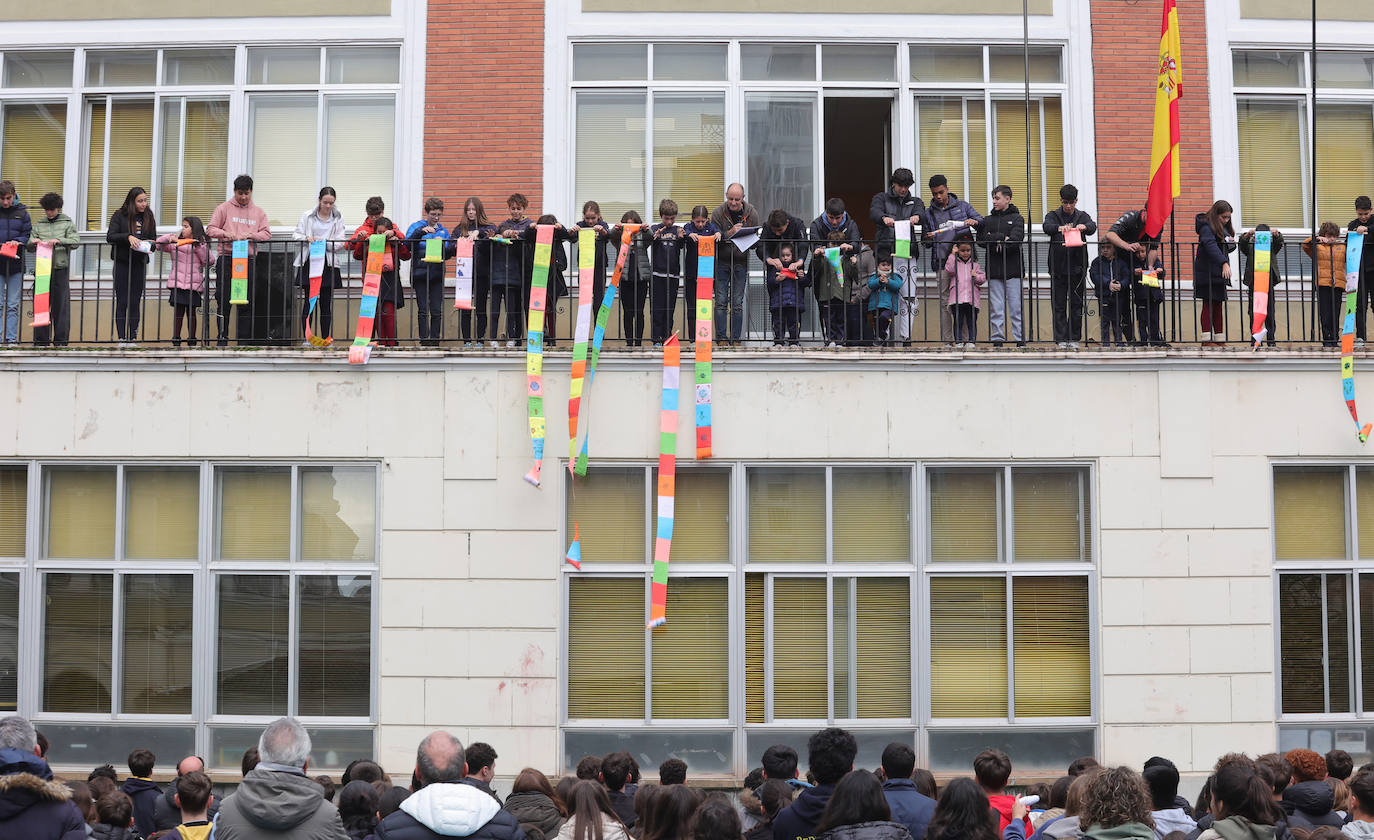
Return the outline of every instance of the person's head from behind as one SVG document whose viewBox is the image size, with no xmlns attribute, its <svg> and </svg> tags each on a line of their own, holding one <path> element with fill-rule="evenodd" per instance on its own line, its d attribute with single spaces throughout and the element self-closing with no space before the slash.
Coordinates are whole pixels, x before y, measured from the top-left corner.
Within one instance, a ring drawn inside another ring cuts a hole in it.
<svg viewBox="0 0 1374 840">
<path fill-rule="evenodd" d="M 889 185 L 895 195 L 904 197 L 910 194 L 910 189 L 914 183 L 914 176 L 910 169 L 904 168 L 898 168 L 893 171 L 889 179 Z"/>
<path fill-rule="evenodd" d="M 1178 794 L 1180 775 L 1175 765 L 1166 759 L 1155 757 L 1146 762 L 1142 775 L 1150 792 L 1152 810 L 1165 810 L 1175 808 L 1174 801 Z"/>
<path fill-rule="evenodd" d="M 567 816 L 566 807 L 556 792 L 547 776 L 535 768 L 527 767 L 522 769 L 513 782 L 511 790 L 512 794 L 525 793 L 539 793 L 549 798 L 562 816 Z"/>
<path fill-rule="evenodd" d="M 688 766 L 685 761 L 677 758 L 669 758 L 662 762 L 659 769 L 660 785 L 665 785 L 685 784 Z"/>
<path fill-rule="evenodd" d="M 579 762 L 576 769 L 576 778 L 584 780 L 598 781 L 601 770 L 601 758 L 597 756 L 592 756 L 588 755 L 583 757 Z"/>
<path fill-rule="evenodd" d="M 1367 223 L 1372 215 L 1374 215 L 1374 205 L 1369 196 L 1361 195 L 1355 199 L 1355 207 L 1358 220 L 1363 224 Z"/>
<path fill-rule="evenodd" d="M 106 825 L 117 828 L 129 828 L 133 822 L 133 802 L 128 795 L 120 791 L 115 791 L 98 800 L 96 804 L 97 815 L 100 823 Z"/>
<path fill-rule="evenodd" d="M 113 779 L 103 775 L 93 777 L 87 780 L 91 791 L 92 799 L 97 802 L 104 797 L 116 791 L 117 785 Z"/>
<path fill-rule="evenodd" d="M 1353 771 L 1353 759 L 1349 753 L 1344 750 L 1334 749 L 1327 752 L 1325 756 L 1328 776 L 1344 781 L 1348 779 Z"/>
<path fill-rule="evenodd" d="M 691 817 L 701 803 L 702 797 L 698 791 L 685 785 L 673 785 L 661 788 L 649 802 L 646 815 L 646 823 L 642 830 L 641 840 L 681 840 L 688 836 Z"/>
<path fill-rule="evenodd" d="M 375 218 L 381 216 L 385 211 L 385 205 L 383 199 L 379 196 L 372 196 L 367 199 L 365 203 L 365 213 L 368 218 Z"/>
<path fill-rule="evenodd" d="M 345 786 L 355 780 L 359 780 L 371 783 L 387 779 L 386 773 L 378 763 L 369 759 L 356 759 L 347 765 L 341 777 L 341 784 Z"/>
<path fill-rule="evenodd" d="M 1007 783 L 1012 771 L 1012 764 L 1010 758 L 1000 750 L 994 749 L 986 749 L 977 755 L 973 761 L 973 770 L 978 783 L 989 793 L 1000 793 Z"/>
<path fill-rule="evenodd" d="M 785 781 L 776 779 L 767 779 L 757 790 L 756 794 L 759 800 L 766 819 L 770 821 L 784 808 L 793 801 L 793 787 Z"/>
<path fill-rule="evenodd" d="M 621 791 L 628 780 L 630 774 L 632 759 L 629 753 L 625 751 L 619 751 L 607 755 L 603 758 L 601 764 L 600 779 L 607 789 L 613 792 Z"/>
<path fill-rule="evenodd" d="M 1031 807 L 1034 809 L 1043 810 L 1048 809 L 1049 805 L 1051 789 L 1050 785 L 1044 782 L 1027 785 L 1024 789 L 1021 795 L 1026 797 L 1033 796 L 1037 797 L 1037 803 Z"/>
<path fill-rule="evenodd" d="M 1075 185 L 1069 184 L 1064 184 L 1059 191 L 1059 195 L 1061 202 L 1061 209 L 1064 214 L 1071 215 L 1076 212 L 1076 206 L 1078 201 L 1079 193 L 1078 189 Z"/>
<path fill-rule="evenodd" d="M 150 776 L 155 765 L 155 755 L 149 750 L 142 748 L 136 748 L 128 755 L 127 764 L 132 775 L 136 777 L 146 777 Z"/>
<path fill-rule="evenodd" d="M 950 193 L 946 176 L 939 174 L 931 176 L 928 182 L 928 186 L 935 206 L 944 207 L 948 202 Z"/>
<path fill-rule="evenodd" d="M 10 208 L 14 203 L 17 196 L 16 188 L 13 182 L 9 180 L 0 180 L 0 208 Z"/>
<path fill-rule="evenodd" d="M 573 788 L 580 780 L 575 776 L 569 776 L 565 775 L 559 780 L 554 789 L 556 800 L 564 804 L 566 809 L 571 801 L 571 792 Z"/>
<path fill-rule="evenodd" d="M 324 799 L 330 802 L 334 802 L 337 791 L 337 786 L 333 779 L 328 775 L 318 775 L 312 778 L 316 783 L 320 785 L 323 791 Z"/>
<path fill-rule="evenodd" d="M 89 825 L 96 823 L 98 819 L 94 798 L 89 783 L 81 781 L 66 781 L 65 785 L 72 793 L 72 801 L 82 813 L 83 820 Z"/>
<path fill-rule="evenodd" d="M 1075 778 L 1067 775 L 1059 778 L 1050 786 L 1050 791 L 1048 801 L 1048 808 L 1054 809 L 1057 808 L 1062 809 L 1066 807 L 1068 791 Z"/>
<path fill-rule="evenodd" d="M 1011 187 L 1004 185 L 998 185 L 992 192 L 992 202 L 994 210 L 1001 212 L 1006 211 L 1010 206 L 1013 195 Z"/>
<path fill-rule="evenodd" d="M 846 214 L 846 208 L 843 200 L 837 197 L 834 197 L 827 200 L 824 208 L 827 221 L 832 227 L 840 225 L 844 222 Z"/>
<path fill-rule="evenodd" d="M 261 758 L 257 747 L 250 747 L 244 754 L 241 760 L 241 774 L 246 775 L 260 763 Z"/>
<path fill-rule="evenodd" d="M 236 203 L 241 206 L 246 206 L 250 203 L 254 185 L 252 177 L 246 174 L 241 174 L 234 179 L 233 186 L 234 198 Z"/>
<path fill-rule="evenodd" d="M 449 783 L 461 781 L 465 777 L 467 766 L 463 746 L 457 738 L 442 730 L 436 730 L 425 737 L 418 746 L 415 772 L 422 786 L 439 783 Z"/>
<path fill-rule="evenodd" d="M 798 777 L 798 755 L 795 749 L 786 745 L 772 745 L 764 751 L 761 761 L 762 772 L 765 778 L 787 781 Z"/>
<path fill-rule="evenodd" d="M 402 803 L 409 797 L 410 793 L 406 788 L 392 785 L 379 793 L 377 816 L 378 820 L 383 819 L 400 809 Z"/>
<path fill-rule="evenodd" d="M 296 718 L 284 717 L 272 722 L 259 737 L 258 750 L 262 762 L 304 769 L 308 766 L 312 745 L 310 737 L 304 726 Z"/>
<path fill-rule="evenodd" d="M 847 731 L 837 727 L 830 727 L 813 734 L 808 741 L 808 767 L 815 775 L 818 783 L 822 785 L 832 785 L 838 783 L 842 777 L 852 769 L 857 750 L 857 744 L 854 736 Z"/>
<path fill-rule="evenodd" d="M 918 792 L 931 799 L 938 799 L 939 793 L 939 788 L 934 776 L 927 768 L 915 768 L 910 775 L 910 777 Z"/>
<path fill-rule="evenodd" d="M 661 785 L 646 784 L 638 787 L 635 792 L 633 802 L 633 809 L 636 816 L 637 825 L 644 826 L 652 800 L 665 787 Z"/>
<path fill-rule="evenodd" d="M 1374 771 L 1367 771 L 1363 770 L 1353 775 L 1349 782 L 1349 787 L 1351 795 L 1351 816 L 1356 820 L 1369 822 L 1374 820 Z"/>
<path fill-rule="evenodd" d="M 1141 823 L 1153 827 L 1150 795 L 1143 778 L 1132 769 L 1125 766 L 1105 769 L 1091 777 L 1085 792 L 1082 810 L 1079 815 L 1080 825 L 1113 828 L 1130 823 Z"/>
<path fill-rule="evenodd" d="M 1323 781 L 1332 789 L 1333 797 L 1332 810 L 1349 814 L 1352 798 L 1348 784 L 1344 781 L 1333 776 L 1329 776 Z"/>
<path fill-rule="evenodd" d="M 338 791 L 336 804 L 345 829 L 351 834 L 356 830 L 370 831 L 376 825 L 380 799 L 379 793 L 371 782 L 355 779 L 347 783 Z"/>
<path fill-rule="evenodd" d="M 716 792 L 707 796 L 691 817 L 688 828 L 688 836 L 693 840 L 739 840 L 743 833 L 741 820 L 738 811 L 723 793 Z"/>
<path fill-rule="evenodd" d="M 574 826 L 573 840 L 601 840 L 603 819 L 609 818 L 613 820 L 617 819 L 604 786 L 597 781 L 578 781 L 572 788 L 567 805 L 571 820 Z"/>
<path fill-rule="evenodd" d="M 927 836 L 931 840 L 948 840 L 953 837 L 962 840 L 998 840 L 998 824 L 990 805 L 987 795 L 978 782 L 965 776 L 952 780 L 942 791 L 928 829 Z"/>
<path fill-rule="evenodd" d="M 507 197 L 506 203 L 509 215 L 512 220 L 519 220 L 523 218 L 529 203 L 527 197 L 520 193 L 516 192 Z"/>
<path fill-rule="evenodd" d="M 884 794 L 882 785 L 876 776 L 867 770 L 859 769 L 845 774 L 838 783 L 821 816 L 816 828 L 817 836 L 833 828 L 861 823 L 890 820 L 891 814 L 890 807 Z"/>
<path fill-rule="evenodd" d="M 1101 766 L 1093 756 L 1084 756 L 1073 761 L 1068 767 L 1066 773 L 1073 778 L 1081 775 L 1090 770 L 1095 770 Z"/>
<path fill-rule="evenodd" d="M 790 220 L 789 214 L 784 210 L 780 208 L 771 211 L 768 216 L 767 220 L 767 224 L 769 228 L 775 236 L 779 236 L 783 235 L 787 228 Z"/>
<path fill-rule="evenodd" d="M 1257 773 L 1271 787 L 1273 798 L 1280 799 L 1285 789 L 1292 783 L 1293 767 L 1283 756 L 1276 753 L 1263 754 L 1255 759 Z"/>
<path fill-rule="evenodd" d="M 1285 754 L 1285 758 L 1293 767 L 1293 781 L 1297 783 L 1324 779 L 1327 773 L 1325 760 L 1323 756 L 1309 749 L 1294 749 Z"/>
<path fill-rule="evenodd" d="M 51 221 L 61 214 L 64 203 L 61 195 L 55 192 L 48 192 L 43 195 L 40 200 L 40 206 L 44 210 L 46 218 Z"/>
<path fill-rule="evenodd" d="M 0 719 L 0 749 L 12 749 L 31 754 L 38 755 L 38 744 L 36 731 L 29 720 L 16 714 Z M 102 768 L 98 768 L 91 773 L 92 778 Z M 114 778 L 114 772 L 112 767 L 109 774 Z"/>
<path fill-rule="evenodd" d="M 203 771 L 192 771 L 179 777 L 175 783 L 174 802 L 182 814 L 183 822 L 204 817 L 211 797 L 211 781 Z"/>
<path fill-rule="evenodd" d="M 909 744 L 901 742 L 891 742 L 884 749 L 881 755 L 881 765 L 887 780 L 894 780 L 909 779 L 915 768 L 915 752 Z"/>
<path fill-rule="evenodd" d="M 1101 767 L 1094 767 L 1086 770 L 1078 776 L 1074 777 L 1066 792 L 1064 809 L 1066 816 L 1082 815 L 1088 788 L 1094 776 L 1101 772 Z"/>
<path fill-rule="evenodd" d="M 674 200 L 665 198 L 659 204 L 658 211 L 661 222 L 666 225 L 674 225 L 680 209 Z"/>
<path fill-rule="evenodd" d="M 1219 767 L 1210 780 L 1210 805 L 1213 816 L 1218 821 L 1231 817 L 1240 816 L 1254 823 L 1273 825 L 1280 816 L 1281 811 L 1274 801 L 1267 781 L 1258 774 L 1253 763 L 1232 762 Z"/>
</svg>

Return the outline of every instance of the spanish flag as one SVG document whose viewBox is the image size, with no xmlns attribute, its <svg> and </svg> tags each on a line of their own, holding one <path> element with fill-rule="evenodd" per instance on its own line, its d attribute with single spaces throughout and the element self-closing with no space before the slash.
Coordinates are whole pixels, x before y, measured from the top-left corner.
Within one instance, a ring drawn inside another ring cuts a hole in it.
<svg viewBox="0 0 1374 840">
<path fill-rule="evenodd" d="M 1181 132 L 1178 100 L 1182 97 L 1181 41 L 1175 0 L 1164 0 L 1160 40 L 1150 178 L 1147 205 L 1146 234 L 1153 237 L 1159 234 L 1172 211 L 1173 200 L 1181 194 L 1180 163 L 1180 146 Z"/>
</svg>

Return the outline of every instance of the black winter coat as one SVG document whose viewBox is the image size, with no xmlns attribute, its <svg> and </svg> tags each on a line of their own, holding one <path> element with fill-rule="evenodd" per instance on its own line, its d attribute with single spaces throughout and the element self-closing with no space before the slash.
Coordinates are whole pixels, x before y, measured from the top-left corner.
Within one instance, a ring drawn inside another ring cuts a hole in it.
<svg viewBox="0 0 1374 840">
<path fill-rule="evenodd" d="M 1334 792 L 1324 781 L 1308 781 L 1292 785 L 1285 789 L 1280 805 L 1288 815 L 1287 823 L 1290 827 L 1303 828 L 1314 828 L 1320 826 L 1332 826 L 1339 829 L 1344 823 L 1343 818 L 1332 810 L 1334 803 Z"/>
<path fill-rule="evenodd" d="M 53 781 L 46 762 L 36 756 L 12 749 L 0 750 L 0 838 L 31 840 L 86 840 L 86 825 L 82 813 L 71 801 L 71 791 L 63 784 Z"/>
<path fill-rule="evenodd" d="M 1052 276 L 1061 275 L 1080 276 L 1085 273 L 1088 266 L 1087 245 L 1071 248 L 1064 246 L 1064 235 L 1060 229 L 1082 224 L 1086 226 L 1082 234 L 1085 238 L 1096 233 L 1098 224 L 1085 211 L 1077 210 L 1071 215 L 1064 213 L 1061 206 L 1046 214 L 1042 228 L 1051 239 L 1049 250 L 1049 270 Z"/>
<path fill-rule="evenodd" d="M 983 242 L 986 252 L 984 266 L 988 279 L 1004 280 L 1023 277 L 1022 256 L 1022 243 L 1025 239 L 1025 221 L 1015 204 L 1010 204 L 1005 211 L 991 210 L 979 227 L 979 239 Z"/>
<path fill-rule="evenodd" d="M 1207 220 L 1207 214 L 1199 213 L 1194 220 L 1199 242 L 1194 261 L 1194 297 L 1205 301 L 1220 302 L 1227 300 L 1227 289 L 1231 284 L 1230 280 L 1223 278 L 1222 268 L 1229 263 L 1229 254 L 1236 249 L 1236 243 L 1218 239 Z"/>
<path fill-rule="evenodd" d="M 818 840 L 912 840 L 912 836 L 906 826 L 896 822 L 888 821 L 873 821 L 849 825 L 840 826 L 821 834 Z"/>
<path fill-rule="evenodd" d="M 117 210 L 111 218 L 107 233 L 107 241 L 111 246 L 112 259 L 119 262 L 140 261 L 146 264 L 149 260 L 149 254 L 132 250 L 128 241 L 128 236 L 133 235 L 142 240 L 155 241 L 157 237 L 154 219 L 151 212 L 146 212 L 142 218 L 137 233 L 132 233 L 128 215 Z"/>
<path fill-rule="evenodd" d="M 926 215 L 927 209 L 922 199 L 910 190 L 906 196 L 898 196 L 890 186 L 886 191 L 874 195 L 870 204 L 870 217 L 877 229 L 875 253 L 879 246 L 887 242 L 889 254 L 895 241 L 895 230 L 884 224 L 883 217 L 889 217 L 898 220 L 908 220 L 914 215 L 919 217 L 920 223 L 924 228 L 927 222 Z M 912 259 L 917 257 L 919 238 L 913 234 L 912 251 Z"/>
<path fill-rule="evenodd" d="M 141 840 L 142 835 L 133 828 L 116 827 L 108 824 L 98 823 L 91 826 L 93 840 Z"/>
<path fill-rule="evenodd" d="M 537 831 L 543 840 L 554 840 L 567 818 L 561 815 L 553 800 L 546 795 L 537 791 L 526 791 L 512 794 L 507 798 L 503 808 L 515 818 L 529 837 L 536 837 L 532 832 Z"/>
<path fill-rule="evenodd" d="M 125 780 L 120 790 L 131 798 L 133 805 L 134 827 L 140 835 L 149 836 L 156 830 L 154 820 L 155 804 L 162 794 L 154 781 L 132 777 Z"/>
<path fill-rule="evenodd" d="M 835 785 L 819 785 L 803 790 L 791 804 L 781 810 L 773 821 L 773 840 L 795 840 L 813 837 L 819 820 L 835 790 Z"/>
<path fill-rule="evenodd" d="M 817 262 L 826 260 L 823 255 L 818 257 L 813 254 L 816 248 L 829 248 L 836 244 L 829 241 L 829 236 L 833 229 L 842 232 L 846 241 L 852 246 L 853 250 L 846 254 L 846 257 L 856 255 L 860 249 L 861 241 L 861 232 L 856 222 L 846 213 L 841 224 L 832 229 L 824 213 L 814 219 L 808 227 L 807 234 L 810 241 L 805 255 L 800 258 L 807 260 L 807 274 L 814 273 L 814 267 Z"/>
<path fill-rule="evenodd" d="M 24 247 L 29 241 L 31 234 L 31 220 L 26 206 L 19 202 L 17 195 L 9 208 L 0 208 L 0 244 L 11 241 L 18 241 L 21 246 L 15 258 L 0 257 L 0 275 L 7 276 L 23 272 L 25 266 Z"/>
</svg>

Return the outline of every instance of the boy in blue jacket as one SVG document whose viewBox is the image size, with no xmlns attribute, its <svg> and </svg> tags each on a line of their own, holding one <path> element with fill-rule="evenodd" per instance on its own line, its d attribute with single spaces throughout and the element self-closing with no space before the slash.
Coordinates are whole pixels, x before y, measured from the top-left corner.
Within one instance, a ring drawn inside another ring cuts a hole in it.
<svg viewBox="0 0 1374 840">
<path fill-rule="evenodd" d="M 650 227 L 650 259 L 652 275 L 650 294 L 651 326 L 651 338 L 654 346 L 661 346 L 674 331 L 674 315 L 682 273 L 682 262 L 684 237 L 683 230 L 675 224 L 679 206 L 671 199 L 663 199 L 659 206 L 660 223 Z"/>
<path fill-rule="evenodd" d="M 902 279 L 892 272 L 892 258 L 885 250 L 877 256 L 877 271 L 867 280 L 870 291 L 867 307 L 868 311 L 875 321 L 875 330 L 878 343 L 882 346 L 887 346 L 891 343 L 889 331 L 892 321 L 893 313 L 897 310 Z"/>
<path fill-rule="evenodd" d="M 0 256 L 0 287 L 3 287 L 5 325 L 4 340 L 7 345 L 18 343 L 20 309 L 25 261 L 23 251 L 31 236 L 31 220 L 26 207 L 19 202 L 14 184 L 7 179 L 0 182 L 0 247 L 13 248 L 14 257 Z"/>
<path fill-rule="evenodd" d="M 1130 310 L 1130 294 L 1132 282 L 1132 274 L 1129 262 L 1118 255 L 1114 244 L 1104 241 L 1099 247 L 1099 255 L 1090 265 L 1089 273 L 1100 308 L 1100 320 L 1101 340 L 1104 347 L 1114 343 L 1119 347 L 1133 340 Z"/>
<path fill-rule="evenodd" d="M 444 211 L 444 202 L 436 197 L 429 197 L 424 204 L 425 217 L 409 226 L 406 235 L 413 257 L 411 279 L 416 302 L 419 340 L 422 346 L 438 346 L 442 337 L 443 321 L 443 296 L 446 259 L 456 253 L 456 246 L 452 243 L 449 232 L 440 221 Z M 438 249 L 439 261 L 433 262 L 426 259 L 426 243 L 420 240 L 439 239 Z"/>
</svg>

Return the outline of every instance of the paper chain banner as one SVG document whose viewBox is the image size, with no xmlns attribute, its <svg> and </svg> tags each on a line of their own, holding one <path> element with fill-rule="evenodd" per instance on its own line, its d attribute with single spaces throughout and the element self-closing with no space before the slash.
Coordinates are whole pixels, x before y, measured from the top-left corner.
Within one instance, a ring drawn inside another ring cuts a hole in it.
<svg viewBox="0 0 1374 840">
<path fill-rule="evenodd" d="M 895 248 L 894 257 L 899 258 L 911 258 L 911 248 L 912 226 L 910 220 L 907 220 L 898 220 L 894 221 Z"/>
<path fill-rule="evenodd" d="M 575 521 L 574 526 L 575 530 L 574 539 L 565 555 L 564 562 L 578 570 L 581 570 L 581 555 L 580 532 L 579 524 Z"/>
<path fill-rule="evenodd" d="M 696 459 L 706 459 L 712 456 L 712 365 L 715 237 L 702 237 L 697 242 L 698 256 L 696 298 L 696 331 L 694 351 L 695 360 L 695 407 Z"/>
<path fill-rule="evenodd" d="M 535 487 L 540 487 L 546 430 L 546 422 L 543 406 L 543 385 L 542 376 L 544 317 L 546 307 L 548 278 L 554 229 L 553 225 L 537 225 L 532 279 L 527 326 L 527 383 L 529 426 L 535 463 L 524 479 Z"/>
<path fill-rule="evenodd" d="M 1255 231 L 1253 245 L 1254 272 L 1252 336 L 1256 347 L 1260 346 L 1266 338 L 1266 331 L 1265 323 L 1267 318 L 1270 295 L 1271 244 L 1272 234 L 1268 231 Z"/>
<path fill-rule="evenodd" d="M 372 338 L 382 272 L 384 263 L 386 236 L 382 234 L 374 234 L 369 236 L 364 278 L 355 338 L 349 349 L 349 364 L 366 364 L 370 358 Z"/>
<path fill-rule="evenodd" d="M 594 274 L 596 231 L 591 228 L 581 228 L 578 234 L 578 299 L 568 407 L 568 425 L 569 471 L 575 475 L 576 458 L 578 451 L 579 422 L 586 374 L 588 342 L 590 336 L 592 315 L 594 305 Z"/>
<path fill-rule="evenodd" d="M 472 239 L 464 237 L 455 241 L 456 250 L 455 299 L 454 309 L 459 310 L 470 310 L 474 309 L 473 298 L 473 252 L 474 244 Z"/>
<path fill-rule="evenodd" d="M 1343 395 L 1347 406 L 1357 428 L 1360 441 L 1366 443 L 1371 431 L 1371 424 L 1360 425 L 1356 406 L 1353 379 L 1353 361 L 1355 318 L 1360 268 L 1365 235 L 1352 231 L 1347 234 L 1346 246 L 1346 288 L 1344 314 L 1341 342 L 1342 358 L 1341 366 Z"/>
<path fill-rule="evenodd" d="M 232 242 L 231 285 L 230 305 L 246 305 L 248 301 L 248 284 L 247 280 L 248 264 L 248 240 L 235 240 Z"/>
<path fill-rule="evenodd" d="M 622 226 L 621 243 L 611 279 L 605 291 L 597 314 L 590 353 L 590 361 L 587 367 L 586 380 L 583 386 L 583 397 L 587 395 L 593 383 L 606 328 L 609 322 L 611 311 L 627 259 L 633 237 L 640 229 L 641 225 L 630 224 Z M 587 468 L 589 429 L 584 426 L 583 438 L 574 469 L 574 475 L 585 476 Z"/>
<path fill-rule="evenodd" d="M 663 625 L 666 621 L 666 598 L 674 520 L 676 449 L 676 432 L 678 421 L 680 370 L 680 345 L 675 334 L 664 343 L 662 394 L 660 418 L 660 449 L 658 470 L 657 527 L 655 542 L 649 629 Z"/>
<path fill-rule="evenodd" d="M 439 263 L 443 262 L 443 252 L 445 240 L 439 237 L 427 237 L 425 240 L 425 247 L 423 261 L 429 263 Z"/>
<path fill-rule="evenodd" d="M 307 342 L 311 345 L 317 347 L 324 347 L 332 343 L 332 336 L 314 336 L 311 325 L 311 318 L 316 308 L 320 294 L 326 259 L 326 243 L 323 239 L 310 242 L 309 253 L 309 300 L 304 329 Z"/>
<path fill-rule="evenodd" d="M 35 277 L 34 290 L 34 319 L 30 326 L 37 327 L 50 325 L 50 290 L 53 246 L 45 242 L 41 242 L 36 245 Z"/>
</svg>

